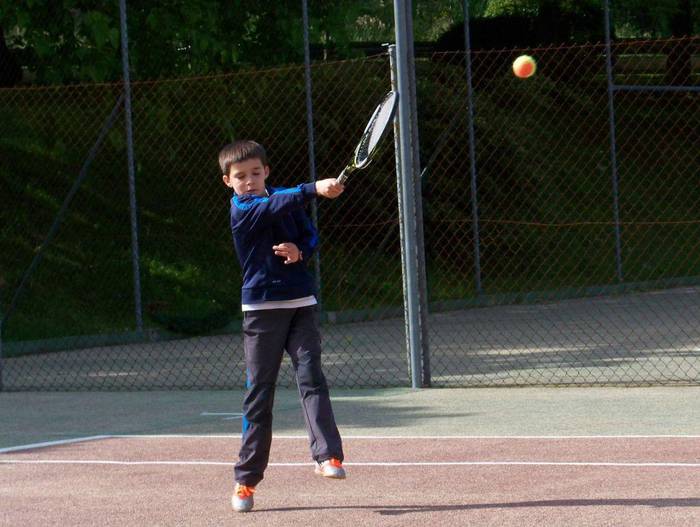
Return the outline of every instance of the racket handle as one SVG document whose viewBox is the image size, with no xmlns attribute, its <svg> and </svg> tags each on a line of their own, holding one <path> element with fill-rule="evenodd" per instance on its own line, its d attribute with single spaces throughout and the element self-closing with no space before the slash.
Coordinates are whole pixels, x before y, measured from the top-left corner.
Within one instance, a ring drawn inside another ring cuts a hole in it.
<svg viewBox="0 0 700 527">
<path fill-rule="evenodd" d="M 348 177 L 348 173 L 347 169 L 343 169 L 343 170 L 340 175 L 336 178 L 336 181 L 341 184 L 345 184 L 345 181 L 346 183 Z"/>
</svg>

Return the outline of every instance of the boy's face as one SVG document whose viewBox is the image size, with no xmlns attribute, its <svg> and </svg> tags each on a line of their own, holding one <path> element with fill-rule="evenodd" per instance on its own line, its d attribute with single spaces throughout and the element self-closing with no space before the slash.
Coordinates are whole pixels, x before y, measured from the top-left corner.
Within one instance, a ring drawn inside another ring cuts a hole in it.
<svg viewBox="0 0 700 527">
<path fill-rule="evenodd" d="M 262 196 L 266 195 L 265 183 L 270 171 L 269 166 L 263 164 L 259 158 L 254 158 L 230 164 L 229 173 L 223 175 L 223 180 L 226 185 L 234 190 L 237 195 L 252 194 Z"/>
</svg>

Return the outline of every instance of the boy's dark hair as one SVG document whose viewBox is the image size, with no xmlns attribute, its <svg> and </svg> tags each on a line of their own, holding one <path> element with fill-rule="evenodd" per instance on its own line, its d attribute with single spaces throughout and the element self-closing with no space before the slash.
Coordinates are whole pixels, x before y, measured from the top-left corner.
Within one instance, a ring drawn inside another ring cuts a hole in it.
<svg viewBox="0 0 700 527">
<path fill-rule="evenodd" d="M 238 140 L 223 147 L 219 154 L 219 163 L 223 174 L 228 176 L 230 164 L 252 159 L 259 159 L 265 167 L 268 165 L 267 155 L 263 146 L 254 141 L 248 140 Z"/>
</svg>

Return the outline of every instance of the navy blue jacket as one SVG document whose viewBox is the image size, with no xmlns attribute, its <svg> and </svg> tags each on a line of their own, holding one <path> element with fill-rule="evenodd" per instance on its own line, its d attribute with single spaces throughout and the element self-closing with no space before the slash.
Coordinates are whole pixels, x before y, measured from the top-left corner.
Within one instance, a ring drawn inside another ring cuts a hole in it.
<svg viewBox="0 0 700 527">
<path fill-rule="evenodd" d="M 317 235 L 303 207 L 316 197 L 315 183 L 305 183 L 292 188 L 267 188 L 269 196 L 243 195 L 234 195 L 231 201 L 231 226 L 235 247 L 242 269 L 242 304 L 250 304 L 268 301 L 290 300 L 315 294 L 314 279 L 305 267 L 318 243 Z M 291 264 L 284 264 L 285 258 L 274 254 L 273 246 L 285 242 L 294 242 L 302 252 L 304 260 Z"/>
</svg>

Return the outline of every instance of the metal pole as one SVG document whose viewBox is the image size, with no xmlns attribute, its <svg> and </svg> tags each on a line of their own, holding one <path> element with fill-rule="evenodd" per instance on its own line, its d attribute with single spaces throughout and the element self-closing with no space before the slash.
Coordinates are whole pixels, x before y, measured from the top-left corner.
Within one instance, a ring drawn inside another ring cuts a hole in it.
<svg viewBox="0 0 700 527">
<path fill-rule="evenodd" d="M 647 85 L 618 85 L 614 83 L 611 42 L 612 38 L 610 5 L 609 0 L 605 0 L 604 5 L 606 52 L 606 68 L 608 92 L 610 132 L 610 159 L 612 176 L 613 202 L 616 248 L 616 267 L 617 277 L 620 282 L 624 281 L 622 264 L 621 243 L 621 230 L 619 206 L 619 178 L 616 154 L 616 134 L 614 102 L 614 94 L 618 91 L 643 92 L 662 92 L 667 93 L 690 92 L 700 93 L 700 86 L 669 86 Z"/>
<path fill-rule="evenodd" d="M 616 270 L 618 281 L 622 282 L 623 278 L 621 248 L 621 230 L 620 225 L 618 171 L 616 153 L 616 134 L 614 100 L 614 91 L 615 91 L 612 66 L 611 31 L 610 13 L 609 0 L 604 0 L 604 6 L 606 51 L 606 69 L 608 98 L 609 120 L 610 150 L 611 173 L 613 196 L 613 205 L 615 232 Z"/>
<path fill-rule="evenodd" d="M 140 259 L 139 250 L 136 191 L 134 163 L 131 93 L 129 64 L 127 24 L 126 0 L 119 0 L 120 14 L 121 44 L 123 77 L 125 98 L 124 102 L 125 112 L 129 190 L 131 233 L 131 248 L 134 290 L 134 306 L 137 332 L 143 332 L 143 323 L 140 276 Z"/>
<path fill-rule="evenodd" d="M 406 289 L 404 295 L 406 314 L 409 359 L 411 366 L 411 380 L 413 388 L 419 388 L 421 384 L 421 342 L 418 271 L 417 267 L 416 222 L 413 158 L 411 150 L 411 132 L 410 84 L 408 78 L 408 39 L 405 2 L 410 6 L 411 1 L 394 0 L 394 13 L 395 21 L 397 80 L 399 95 L 398 113 L 400 133 L 400 154 L 401 158 L 402 202 L 404 210 L 402 221 L 404 232 L 404 237 L 402 249 L 406 254 L 404 268 Z"/>
<path fill-rule="evenodd" d="M 475 290 L 477 295 L 482 294 L 481 268 L 480 255 L 480 235 L 478 201 L 478 184 L 475 148 L 474 109 L 474 102 L 472 78 L 470 25 L 469 20 L 469 0 L 465 0 L 463 5 L 464 15 L 465 54 L 466 66 L 466 76 L 468 92 L 468 126 L 470 170 L 471 200 L 473 241 Z"/>
<path fill-rule="evenodd" d="M 3 353 L 2 349 L 3 329 L 3 324 L 2 315 L 0 312 L 0 392 L 4 391 L 3 375 L 4 369 Z"/>
<path fill-rule="evenodd" d="M 315 144 L 313 118 L 312 89 L 312 83 L 310 63 L 309 23 L 308 18 L 308 0 L 302 0 L 303 28 L 304 52 L 305 74 L 306 106 L 307 134 L 309 164 L 310 170 L 310 181 L 315 182 L 317 178 L 315 162 Z M 319 249 L 317 249 L 314 256 L 314 261 L 315 279 L 319 312 L 322 312 L 320 261 Z M 313 199 L 311 207 L 313 227 L 318 231 L 318 210 L 317 201 Z"/>
<path fill-rule="evenodd" d="M 422 386 L 428 388 L 431 384 L 430 357 L 428 325 L 428 298 L 427 277 L 422 199 L 422 186 L 421 181 L 419 137 L 417 103 L 417 92 L 415 66 L 415 55 L 413 37 L 413 17 L 410 1 L 406 5 L 406 11 L 408 54 L 408 78 L 410 85 L 410 90 L 411 138 L 413 161 L 413 181 L 415 196 L 416 230 L 417 263 L 421 340 L 422 374 Z"/>
<path fill-rule="evenodd" d="M 408 378 L 412 377 L 412 372 L 410 351 L 410 346 L 407 305 L 407 289 L 408 291 L 406 268 L 406 254 L 403 249 L 405 236 L 404 221 L 405 212 L 404 208 L 403 191 L 404 183 L 401 176 L 402 172 L 401 153 L 400 149 L 401 145 L 399 119 L 395 118 L 393 123 L 394 133 L 394 138 L 397 193 L 397 202 L 399 221 L 399 231 L 401 251 L 402 286 L 404 310 L 404 319 L 406 323 L 405 329 L 407 356 L 407 366 Z M 392 90 L 398 93 L 398 84 L 396 68 L 396 45 L 390 44 L 387 49 L 389 57 L 390 65 L 391 84 Z"/>
</svg>

